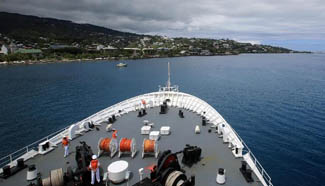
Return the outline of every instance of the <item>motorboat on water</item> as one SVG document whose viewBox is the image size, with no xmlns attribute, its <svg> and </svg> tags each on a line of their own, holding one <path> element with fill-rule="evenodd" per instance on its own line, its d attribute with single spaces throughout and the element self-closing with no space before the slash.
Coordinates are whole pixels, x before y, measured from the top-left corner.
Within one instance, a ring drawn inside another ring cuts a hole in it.
<svg viewBox="0 0 325 186">
<path fill-rule="evenodd" d="M 127 67 L 127 64 L 125 63 L 121 63 L 123 62 L 116 64 L 116 67 Z"/>
</svg>

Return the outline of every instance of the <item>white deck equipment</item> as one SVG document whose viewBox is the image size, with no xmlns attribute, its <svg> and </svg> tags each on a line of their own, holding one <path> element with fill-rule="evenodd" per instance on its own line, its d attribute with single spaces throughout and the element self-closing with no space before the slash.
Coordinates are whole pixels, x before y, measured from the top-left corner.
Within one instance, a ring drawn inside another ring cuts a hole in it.
<svg viewBox="0 0 325 186">
<path fill-rule="evenodd" d="M 151 127 L 152 126 L 142 126 L 141 129 L 141 134 L 144 135 L 148 135 L 150 133 Z"/>
<path fill-rule="evenodd" d="M 163 135 L 169 135 L 170 133 L 170 126 L 162 126 L 160 129 L 160 134 Z"/>
<path fill-rule="evenodd" d="M 220 168 L 219 169 L 217 173 L 216 182 L 219 184 L 225 184 L 226 180 L 226 175 L 225 177 L 226 171 L 226 169 Z"/>
<path fill-rule="evenodd" d="M 109 180 L 116 184 L 119 183 L 123 182 L 125 180 L 127 171 L 128 171 L 128 162 L 123 160 L 118 160 L 120 161 L 116 161 L 110 164 L 107 169 L 108 173 L 108 176 Z"/>
<path fill-rule="evenodd" d="M 57 146 L 53 144 L 48 140 L 47 140 L 43 142 L 38 145 L 38 153 L 43 155 L 46 154 L 51 151 L 55 149 L 53 148 Z"/>
<path fill-rule="evenodd" d="M 158 131 L 151 131 L 149 135 L 149 139 L 151 140 L 155 140 L 158 141 L 160 137 L 160 132 Z"/>
<path fill-rule="evenodd" d="M 200 129 L 199 125 L 196 125 L 195 129 L 195 133 L 198 134 L 200 133 Z"/>
</svg>

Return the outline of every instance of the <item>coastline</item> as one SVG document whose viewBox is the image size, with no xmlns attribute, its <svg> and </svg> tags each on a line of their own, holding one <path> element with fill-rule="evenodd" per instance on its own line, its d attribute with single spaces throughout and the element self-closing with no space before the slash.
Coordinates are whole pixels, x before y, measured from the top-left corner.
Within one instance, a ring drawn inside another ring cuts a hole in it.
<svg viewBox="0 0 325 186">
<path fill-rule="evenodd" d="M 100 61 L 107 61 L 111 62 L 115 61 L 128 60 L 147 59 L 156 58 L 166 58 L 185 57 L 192 57 L 196 56 L 200 57 L 219 56 L 235 56 L 245 54 L 253 54 L 251 55 L 258 54 L 314 54 L 312 53 L 297 52 L 295 53 L 249 53 L 231 54 L 227 54 L 207 55 L 188 55 L 168 56 L 158 56 L 142 57 L 138 58 L 134 57 L 130 58 L 131 57 L 118 57 L 100 58 L 96 58 L 92 59 L 88 58 L 78 59 L 51 59 L 43 60 L 45 59 L 39 60 L 14 61 L 6 62 L 8 61 L 0 62 L 0 66 L 13 65 L 24 65 L 43 64 L 62 63 L 78 62 L 82 62 L 95 61 L 93 62 Z"/>
</svg>

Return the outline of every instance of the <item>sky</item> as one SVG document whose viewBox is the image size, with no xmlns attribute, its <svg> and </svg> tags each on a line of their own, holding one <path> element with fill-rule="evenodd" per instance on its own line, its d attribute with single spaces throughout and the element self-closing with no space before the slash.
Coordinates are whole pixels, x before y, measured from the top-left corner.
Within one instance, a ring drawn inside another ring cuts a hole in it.
<svg viewBox="0 0 325 186">
<path fill-rule="evenodd" d="M 44 0 L 0 0 L 0 11 L 25 14 L 69 20 L 79 23 L 89 23 L 113 29 L 143 34 L 150 34 L 165 35 L 171 37 L 192 37 L 215 38 L 215 39 L 226 38 L 244 42 L 250 42 L 256 44 L 268 44 L 286 47 L 297 50 L 320 51 L 325 51 L 325 0 L 159 0 Z"/>
</svg>

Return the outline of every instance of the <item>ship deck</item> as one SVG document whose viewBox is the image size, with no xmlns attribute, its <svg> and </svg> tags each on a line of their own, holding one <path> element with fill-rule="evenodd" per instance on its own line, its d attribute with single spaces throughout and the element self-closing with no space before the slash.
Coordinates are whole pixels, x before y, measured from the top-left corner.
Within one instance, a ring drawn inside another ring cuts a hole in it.
<svg viewBox="0 0 325 186">
<path fill-rule="evenodd" d="M 174 152 L 182 150 L 186 144 L 195 145 L 202 148 L 202 160 L 190 168 L 182 165 L 188 177 L 193 174 L 196 176 L 196 185 L 217 185 L 216 180 L 217 168 L 226 168 L 226 183 L 223 185 L 240 186 L 244 186 L 248 185 L 253 186 L 262 184 L 253 172 L 254 183 L 247 183 L 245 179 L 239 170 L 241 164 L 242 158 L 235 158 L 227 144 L 223 142 L 222 138 L 219 138 L 214 129 L 209 134 L 210 125 L 204 126 L 201 125 L 201 116 L 189 111 L 183 109 L 185 118 L 178 117 L 178 108 L 173 107 L 169 107 L 167 114 L 159 114 L 159 107 L 147 109 L 147 115 L 141 117 L 137 117 L 137 112 L 130 112 L 119 117 L 117 117 L 117 121 L 112 126 L 118 130 L 118 140 L 123 137 L 135 138 L 138 152 L 133 160 L 129 155 L 124 155 L 120 158 L 116 155 L 112 158 L 104 154 L 99 159 L 101 166 L 101 175 L 107 171 L 107 166 L 114 161 L 121 159 L 129 162 L 129 169 L 132 173 L 128 185 L 132 185 L 139 181 L 138 169 L 156 163 L 157 158 L 146 156 L 143 160 L 141 156 L 143 138 L 148 138 L 148 135 L 141 135 L 141 128 L 143 125 L 143 120 L 147 120 L 155 124 L 153 130 L 159 130 L 161 126 L 171 126 L 171 134 L 167 136 L 161 136 L 158 142 L 160 150 L 160 152 L 170 149 Z M 63 148 L 59 145 L 52 151 L 44 155 L 38 155 L 24 163 L 28 165 L 35 164 L 39 172 L 41 172 L 43 178 L 49 176 L 50 170 L 61 168 L 65 171 L 68 161 L 70 166 L 76 167 L 75 156 L 75 147 L 79 145 L 79 141 L 84 141 L 91 146 L 94 154 L 97 154 L 97 150 L 98 140 L 103 137 L 111 137 L 113 132 L 105 132 L 106 124 L 97 127 L 101 130 L 92 130 L 72 140 L 70 144 L 70 155 L 66 158 L 63 157 Z M 20 186 L 28 185 L 26 178 L 27 168 L 6 179 L 0 180 L 0 186 L 10 186 L 15 185 Z M 195 134 L 194 129 L 197 124 L 201 129 L 201 134 Z M 180 161 L 182 156 L 180 153 L 179 157 Z"/>
</svg>

